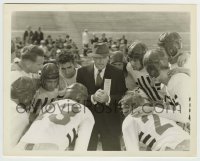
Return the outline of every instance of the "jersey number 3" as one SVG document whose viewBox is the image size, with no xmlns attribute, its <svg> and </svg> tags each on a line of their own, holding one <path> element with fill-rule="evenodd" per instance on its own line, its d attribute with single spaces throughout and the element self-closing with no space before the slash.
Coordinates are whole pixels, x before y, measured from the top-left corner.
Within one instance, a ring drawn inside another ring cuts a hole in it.
<svg viewBox="0 0 200 161">
<path fill-rule="evenodd" d="M 162 125 L 161 126 L 160 117 L 158 115 L 154 114 L 151 116 L 153 116 L 155 128 L 156 134 L 157 132 L 160 136 L 161 135 L 169 128 L 173 127 L 174 126 L 169 123 Z M 146 123 L 149 119 L 148 120 L 148 115 L 143 116 L 141 118 L 143 123 Z"/>
</svg>

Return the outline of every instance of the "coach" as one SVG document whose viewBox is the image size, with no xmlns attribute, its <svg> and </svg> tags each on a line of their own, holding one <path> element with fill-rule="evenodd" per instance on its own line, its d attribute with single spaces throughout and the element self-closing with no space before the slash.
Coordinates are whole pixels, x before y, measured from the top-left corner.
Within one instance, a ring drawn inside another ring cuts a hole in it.
<svg viewBox="0 0 200 161">
<path fill-rule="evenodd" d="M 121 150 L 120 147 L 121 123 L 120 115 L 119 110 L 117 107 L 118 102 L 126 90 L 125 83 L 125 79 L 123 73 L 112 65 L 108 64 L 109 59 L 109 55 L 110 55 L 108 46 L 104 43 L 98 43 L 95 47 L 91 55 L 94 61 L 94 64 L 80 68 L 77 74 L 77 82 L 81 83 L 87 87 L 89 95 L 88 100 L 89 105 L 87 104 L 93 114 L 95 119 L 95 123 L 92 134 L 90 140 L 88 150 L 97 150 L 98 138 L 102 144 L 102 149 L 108 151 L 117 151 Z"/>
</svg>

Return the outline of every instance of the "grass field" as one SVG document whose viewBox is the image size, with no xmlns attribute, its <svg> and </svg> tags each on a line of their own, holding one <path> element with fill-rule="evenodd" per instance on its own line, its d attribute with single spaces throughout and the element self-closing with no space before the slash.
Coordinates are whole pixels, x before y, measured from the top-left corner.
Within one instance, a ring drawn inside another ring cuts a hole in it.
<svg viewBox="0 0 200 161">
<path fill-rule="evenodd" d="M 86 28 L 88 29 L 90 34 L 95 33 L 99 36 L 103 32 L 107 33 L 107 37 L 119 38 L 124 34 L 129 41 L 140 40 L 147 44 L 149 48 L 153 48 L 156 44 L 159 36 L 162 32 L 171 31 L 176 31 L 180 33 L 183 39 L 183 50 L 190 50 L 190 19 L 189 14 L 185 13 L 177 13 L 155 12 L 151 13 L 145 12 L 15 12 L 12 16 L 12 38 L 17 36 L 22 37 L 24 31 L 27 25 L 30 25 L 34 31 L 40 26 L 42 27 L 45 37 L 50 34 L 54 38 L 61 34 L 64 39 L 66 34 L 69 34 L 73 40 L 77 43 L 78 47 L 81 48 L 81 37 L 82 31 Z"/>
</svg>

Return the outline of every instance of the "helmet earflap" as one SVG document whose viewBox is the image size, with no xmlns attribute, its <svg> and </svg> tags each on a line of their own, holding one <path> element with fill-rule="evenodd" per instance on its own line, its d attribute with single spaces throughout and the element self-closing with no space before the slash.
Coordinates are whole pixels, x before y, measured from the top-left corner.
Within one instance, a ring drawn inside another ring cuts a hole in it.
<svg viewBox="0 0 200 161">
<path fill-rule="evenodd" d="M 48 63 L 44 65 L 41 72 L 41 85 L 44 89 L 46 81 L 48 79 L 57 79 L 57 84 L 59 84 L 59 70 L 58 66 L 54 63 Z"/>
</svg>

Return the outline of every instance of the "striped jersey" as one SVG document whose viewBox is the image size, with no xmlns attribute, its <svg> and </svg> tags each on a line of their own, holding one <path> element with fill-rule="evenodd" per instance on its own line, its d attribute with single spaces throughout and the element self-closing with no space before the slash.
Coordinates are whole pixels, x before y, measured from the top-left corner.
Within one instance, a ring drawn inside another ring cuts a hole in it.
<svg viewBox="0 0 200 161">
<path fill-rule="evenodd" d="M 183 130 L 180 126 L 177 125 L 174 121 L 163 118 L 155 114 L 147 116 L 145 116 L 141 117 L 138 123 L 143 124 L 140 128 L 138 138 L 139 136 L 139 141 L 144 143 L 150 149 L 154 151 L 163 150 L 168 147 L 168 148 L 175 149 L 177 145 L 184 141 L 185 140 L 189 140 L 189 134 Z"/>
<path fill-rule="evenodd" d="M 128 118 L 131 120 L 129 121 L 134 121 L 133 125 L 134 124 L 136 128 L 135 130 L 137 135 L 138 135 L 138 141 L 141 142 L 146 145 L 148 150 L 157 151 L 164 151 L 166 148 L 175 149 L 177 145 L 181 143 L 186 140 L 189 140 L 190 138 L 189 134 L 185 131 L 173 121 L 165 118 L 159 117 L 158 115 L 155 114 L 151 115 L 146 115 L 137 119 L 129 115 L 128 117 L 132 117 L 133 118 Z M 134 133 L 130 133 L 131 136 Z"/>
<path fill-rule="evenodd" d="M 135 70 L 132 68 L 130 63 L 128 63 L 127 66 L 127 70 L 132 77 L 136 83 L 136 85 L 140 87 L 151 100 L 156 102 L 157 101 L 159 102 L 163 100 L 164 99 L 165 91 L 165 85 L 162 84 L 158 82 L 153 82 L 147 72 L 145 68 L 139 71 Z"/>
</svg>

